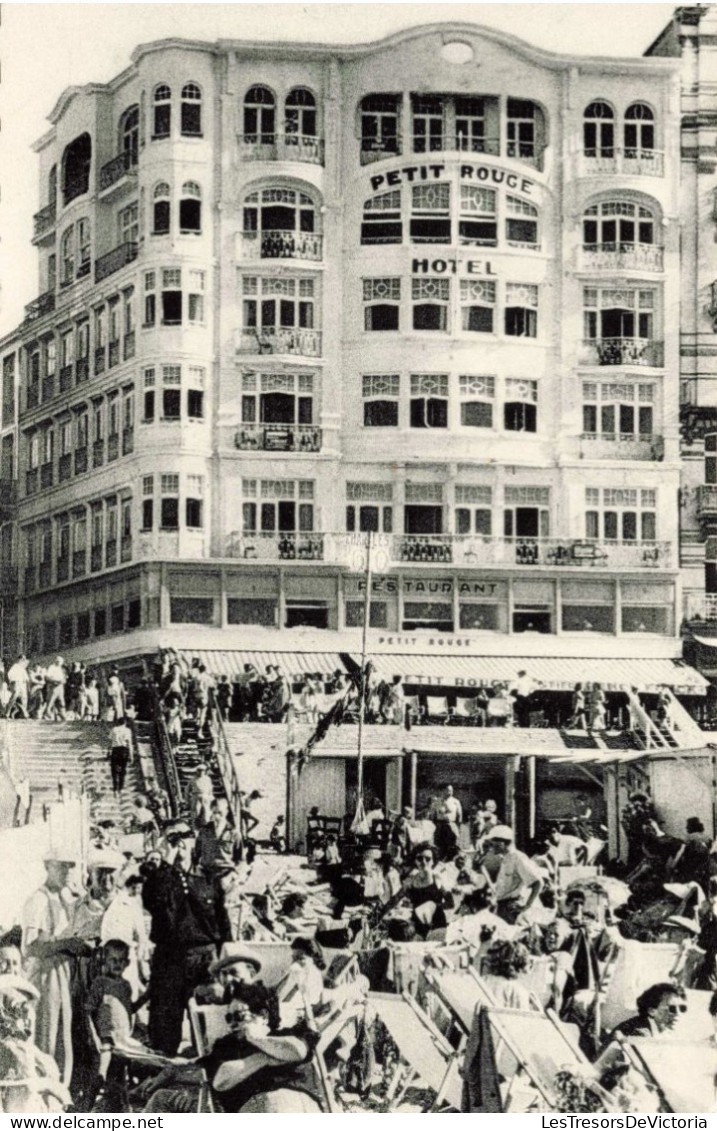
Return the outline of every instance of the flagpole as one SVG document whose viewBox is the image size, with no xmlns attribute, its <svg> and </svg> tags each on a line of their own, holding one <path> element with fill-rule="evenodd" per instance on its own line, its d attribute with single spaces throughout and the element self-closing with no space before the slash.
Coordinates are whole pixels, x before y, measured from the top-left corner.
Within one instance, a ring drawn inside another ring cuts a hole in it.
<svg viewBox="0 0 717 1131">
<path fill-rule="evenodd" d="M 367 686 L 366 667 L 367 638 L 370 621 L 371 589 L 372 582 L 371 559 L 371 540 L 372 534 L 370 530 L 367 534 L 366 555 L 364 611 L 361 650 L 361 690 L 359 708 L 357 758 L 357 807 L 353 824 L 357 825 L 364 819 L 363 786 L 363 733 Z"/>
</svg>

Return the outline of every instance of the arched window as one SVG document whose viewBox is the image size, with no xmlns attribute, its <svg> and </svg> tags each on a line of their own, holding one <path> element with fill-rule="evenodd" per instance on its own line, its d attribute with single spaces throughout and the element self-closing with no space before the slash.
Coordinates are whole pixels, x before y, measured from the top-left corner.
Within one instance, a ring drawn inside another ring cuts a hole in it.
<svg viewBox="0 0 717 1131">
<path fill-rule="evenodd" d="M 134 167 L 138 164 L 139 136 L 139 106 L 135 104 L 126 109 L 120 118 L 120 151 L 124 156 L 126 169 Z"/>
<path fill-rule="evenodd" d="M 63 234 L 60 245 L 60 279 L 62 287 L 68 285 L 74 281 L 75 271 L 75 238 L 74 225 L 71 225 Z"/>
<path fill-rule="evenodd" d="M 170 186 L 165 182 L 160 182 L 155 187 L 153 197 L 153 225 L 152 234 L 167 234 L 170 230 Z"/>
<path fill-rule="evenodd" d="M 185 136 L 200 136 L 202 132 L 201 125 L 201 103 L 202 97 L 200 87 L 195 83 L 191 82 L 184 85 L 181 92 L 181 133 Z"/>
<path fill-rule="evenodd" d="M 275 139 L 275 99 L 273 93 L 266 87 L 257 85 L 248 90 L 244 100 L 244 140 L 264 144 L 273 144 Z"/>
<path fill-rule="evenodd" d="M 647 154 L 652 154 L 655 148 L 655 138 L 654 115 L 650 107 L 643 103 L 638 102 L 631 105 L 625 113 L 624 128 L 624 148 L 626 157 L 632 158 Z"/>
<path fill-rule="evenodd" d="M 89 134 L 84 133 L 72 141 L 65 149 L 62 162 L 62 179 L 63 199 L 65 205 L 77 197 L 88 192 L 90 175 L 92 144 Z"/>
<path fill-rule="evenodd" d="M 320 246 L 318 238 L 312 236 L 316 227 L 315 205 L 308 195 L 288 188 L 268 188 L 246 196 L 243 212 L 244 237 L 249 241 L 260 240 L 260 258 L 320 258 Z"/>
<path fill-rule="evenodd" d="M 201 233 L 201 188 L 195 181 L 188 181 L 183 184 L 181 193 L 179 209 L 180 233 Z"/>
<path fill-rule="evenodd" d="M 295 137 L 299 143 L 303 138 L 315 138 L 317 134 L 316 101 L 314 95 L 304 87 L 291 90 L 286 99 L 285 106 L 285 133 L 288 141 Z"/>
<path fill-rule="evenodd" d="M 596 101 L 589 104 L 584 113 L 583 131 L 584 141 L 584 156 L 589 157 L 613 157 L 615 140 L 614 135 L 614 113 L 610 105 L 602 101 Z"/>
<path fill-rule="evenodd" d="M 170 136 L 171 126 L 171 88 L 164 83 L 155 88 L 153 99 L 153 140 Z"/>
</svg>

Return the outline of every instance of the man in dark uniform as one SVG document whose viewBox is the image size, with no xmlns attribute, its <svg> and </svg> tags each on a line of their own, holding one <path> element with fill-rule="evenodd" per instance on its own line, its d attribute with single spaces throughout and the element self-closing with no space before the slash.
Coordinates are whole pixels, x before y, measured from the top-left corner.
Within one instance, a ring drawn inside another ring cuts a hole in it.
<svg viewBox="0 0 717 1131">
<path fill-rule="evenodd" d="M 191 831 L 186 821 L 174 820 L 165 829 L 167 847 L 164 861 L 147 875 L 142 892 L 143 903 L 152 920 L 150 939 L 156 946 L 152 957 L 149 987 L 149 1038 L 151 1046 L 169 1055 L 175 1055 L 180 1044 L 184 1011 L 195 986 L 205 979 L 207 968 L 216 957 L 218 944 L 231 938 L 229 922 L 218 885 L 191 869 Z"/>
</svg>

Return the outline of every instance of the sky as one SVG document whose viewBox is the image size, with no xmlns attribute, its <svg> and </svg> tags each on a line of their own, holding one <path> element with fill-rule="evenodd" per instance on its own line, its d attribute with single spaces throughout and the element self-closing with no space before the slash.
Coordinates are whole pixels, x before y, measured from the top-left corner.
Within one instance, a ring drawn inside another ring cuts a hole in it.
<svg viewBox="0 0 717 1131">
<path fill-rule="evenodd" d="M 480 4 L 424 3 L 288 3 L 218 4 L 195 2 L 191 3 L 113 4 L 80 3 L 3 3 L 0 33 L 0 126 L 0 337 L 10 331 L 22 318 L 24 305 L 39 294 L 36 251 L 30 244 L 33 213 L 40 208 L 36 157 L 30 147 L 49 127 L 47 117 L 66 86 L 107 81 L 128 65 L 136 44 L 170 36 L 205 39 L 236 38 L 344 43 L 373 41 L 403 28 L 441 20 L 465 21 L 503 29 L 549 51 L 624 57 L 641 55 L 669 20 L 675 4 L 588 3 Z"/>
</svg>

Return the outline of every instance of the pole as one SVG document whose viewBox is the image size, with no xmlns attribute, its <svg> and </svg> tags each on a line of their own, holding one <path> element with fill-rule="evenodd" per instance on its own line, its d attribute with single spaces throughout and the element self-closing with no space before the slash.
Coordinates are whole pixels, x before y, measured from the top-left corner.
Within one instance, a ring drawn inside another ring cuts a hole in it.
<svg viewBox="0 0 717 1131">
<path fill-rule="evenodd" d="M 415 820 L 416 814 L 417 784 L 417 751 L 413 749 L 410 755 L 411 759 L 410 770 L 410 803 L 414 818 Z"/>
<path fill-rule="evenodd" d="M 363 757 L 363 734 L 367 687 L 366 666 L 367 639 L 370 622 L 371 590 L 372 581 L 371 566 L 371 530 L 367 533 L 366 554 L 365 583 L 364 615 L 363 620 L 361 652 L 361 669 L 359 707 L 357 752 L 357 800 L 356 811 L 351 831 L 359 832 L 365 823 L 365 812 L 363 794 L 364 762 Z"/>
</svg>

